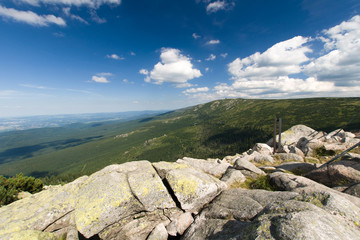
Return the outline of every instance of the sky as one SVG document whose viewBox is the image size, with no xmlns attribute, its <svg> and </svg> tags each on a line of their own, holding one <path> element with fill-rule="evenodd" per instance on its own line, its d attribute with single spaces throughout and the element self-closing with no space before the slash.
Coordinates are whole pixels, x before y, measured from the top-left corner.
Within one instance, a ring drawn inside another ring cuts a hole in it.
<svg viewBox="0 0 360 240">
<path fill-rule="evenodd" d="M 171 110 L 225 98 L 272 99 L 321 97 L 360 97 L 360 1 L 353 0 L 162 0 L 0 0 L 0 117 L 81 113 L 112 112 L 147 110 Z"/>
</svg>

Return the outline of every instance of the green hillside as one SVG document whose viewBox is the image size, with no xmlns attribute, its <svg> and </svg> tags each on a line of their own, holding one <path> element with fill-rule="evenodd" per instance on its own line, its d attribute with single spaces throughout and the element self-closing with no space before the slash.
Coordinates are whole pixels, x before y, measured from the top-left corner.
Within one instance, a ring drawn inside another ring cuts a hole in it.
<svg viewBox="0 0 360 240">
<path fill-rule="evenodd" d="M 126 122 L 111 122 L 92 124 L 75 124 L 59 128 L 47 128 L 13 132 L 0 135 L 0 174 L 10 176 L 22 172 L 26 175 L 40 176 L 59 175 L 70 175 L 74 177 L 91 173 L 113 163 L 120 163 L 145 159 L 151 161 L 174 161 L 185 156 L 204 158 L 222 158 L 227 155 L 232 155 L 243 152 L 257 142 L 263 142 L 271 138 L 274 116 L 282 117 L 284 130 L 296 124 L 304 124 L 318 130 L 330 131 L 343 127 L 348 130 L 360 129 L 360 98 L 316 98 L 312 99 L 274 100 L 257 100 L 231 99 L 221 100 L 142 119 Z"/>
</svg>

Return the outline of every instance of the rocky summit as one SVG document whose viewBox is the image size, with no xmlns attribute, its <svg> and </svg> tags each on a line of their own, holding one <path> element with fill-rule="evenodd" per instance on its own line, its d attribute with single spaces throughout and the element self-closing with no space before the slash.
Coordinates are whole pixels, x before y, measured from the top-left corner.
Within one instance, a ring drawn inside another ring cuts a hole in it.
<svg viewBox="0 0 360 240">
<path fill-rule="evenodd" d="M 342 151 L 356 144 L 360 141 L 354 134 L 340 130 L 329 133 L 319 132 L 302 125 L 297 125 L 280 134 L 283 142 L 279 153 L 273 153 L 271 138 L 268 143 L 258 143 L 249 151 L 220 159 L 197 159 L 185 157 L 174 162 L 159 162 L 139 161 L 116 165 L 111 165 L 89 176 L 83 176 L 63 186 L 48 186 L 45 190 L 0 208 L 0 239 L 55 239 L 77 240 L 82 239 L 130 239 L 143 240 L 188 239 L 343 239 L 360 239 L 360 155 L 353 153 L 346 154 L 337 161 L 322 165 L 315 154 L 319 151 Z M 274 191 L 242 188 L 248 180 L 265 179 Z"/>
</svg>

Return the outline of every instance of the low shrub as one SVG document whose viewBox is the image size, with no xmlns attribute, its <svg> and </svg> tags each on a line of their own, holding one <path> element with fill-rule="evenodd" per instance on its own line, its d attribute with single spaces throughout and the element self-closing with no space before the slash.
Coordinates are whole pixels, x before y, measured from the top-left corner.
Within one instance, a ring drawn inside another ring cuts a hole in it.
<svg viewBox="0 0 360 240">
<path fill-rule="evenodd" d="M 5 177 L 0 175 L 0 206 L 9 204 L 15 201 L 19 198 L 17 198 L 18 193 L 23 191 L 28 192 L 33 194 L 34 193 L 40 192 L 43 188 L 43 182 L 39 179 L 37 179 L 33 177 L 29 177 L 25 176 L 22 173 L 18 174 L 14 177 L 8 178 Z"/>
</svg>

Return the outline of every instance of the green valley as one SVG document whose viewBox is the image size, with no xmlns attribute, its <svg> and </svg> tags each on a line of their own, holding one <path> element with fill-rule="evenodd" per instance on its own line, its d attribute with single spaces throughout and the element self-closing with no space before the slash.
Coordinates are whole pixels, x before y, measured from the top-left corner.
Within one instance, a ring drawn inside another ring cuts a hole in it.
<svg viewBox="0 0 360 240">
<path fill-rule="evenodd" d="M 82 123 L 53 128 L 43 128 L 0 133 L 0 175 L 11 176 L 21 172 L 25 175 L 43 177 L 52 175 L 73 178 L 81 175 L 90 174 L 112 163 L 121 163 L 145 159 L 152 162 L 163 161 L 174 161 L 185 156 L 204 158 L 222 158 L 227 155 L 232 155 L 243 152 L 257 142 L 263 142 L 272 137 L 274 116 L 282 117 L 284 130 L 296 124 L 304 124 L 318 130 L 331 131 L 341 127 L 347 130 L 360 129 L 360 98 L 314 98 L 310 99 L 266 100 L 232 99 L 219 100 L 200 105 L 126 122 L 112 121 L 86 124 Z"/>
</svg>

